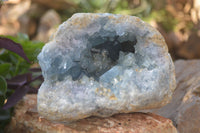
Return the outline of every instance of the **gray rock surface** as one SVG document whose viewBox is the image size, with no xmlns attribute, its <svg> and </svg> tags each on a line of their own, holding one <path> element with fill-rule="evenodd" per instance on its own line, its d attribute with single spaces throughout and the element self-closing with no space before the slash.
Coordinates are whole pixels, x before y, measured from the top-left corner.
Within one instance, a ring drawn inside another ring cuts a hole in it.
<svg viewBox="0 0 200 133">
<path fill-rule="evenodd" d="M 181 133 L 199 133 L 200 131 L 200 126 L 199 128 L 200 122 L 200 71 L 200 60 L 179 60 L 175 62 L 177 87 L 174 92 L 171 103 L 167 104 L 167 105 L 159 109 L 155 109 L 144 111 L 147 112 L 151 112 L 163 116 L 172 120 L 177 127 L 178 131 Z"/>
<path fill-rule="evenodd" d="M 103 14 L 80 13 L 74 15 L 60 26 L 50 42 L 45 45 L 38 57 L 40 65 L 43 71 L 44 81 L 39 90 L 38 97 L 38 110 L 41 115 L 49 120 L 58 121 L 72 121 L 92 116 L 106 117 L 118 113 L 126 113 L 136 111 L 143 109 L 149 109 L 163 106 L 169 102 L 176 85 L 174 69 L 174 66 L 163 38 L 158 31 L 136 17 L 123 15 Z"/>
</svg>

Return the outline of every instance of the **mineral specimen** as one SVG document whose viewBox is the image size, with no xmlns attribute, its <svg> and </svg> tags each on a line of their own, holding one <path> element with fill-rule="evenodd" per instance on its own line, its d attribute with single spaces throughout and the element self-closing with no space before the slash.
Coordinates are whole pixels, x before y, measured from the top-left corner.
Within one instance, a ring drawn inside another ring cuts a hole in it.
<svg viewBox="0 0 200 133">
<path fill-rule="evenodd" d="M 174 66 L 163 38 L 158 31 L 138 18 L 133 16 L 106 14 L 79 13 L 74 15 L 60 26 L 51 41 L 44 46 L 38 57 L 40 66 L 41 66 L 44 78 L 44 81 L 39 90 L 38 97 L 38 111 L 41 116 L 53 121 L 68 122 L 73 121 L 91 116 L 107 117 L 117 113 L 126 113 L 136 111 L 143 109 L 149 109 L 163 106 L 169 102 L 176 85 L 174 70 Z"/>
</svg>

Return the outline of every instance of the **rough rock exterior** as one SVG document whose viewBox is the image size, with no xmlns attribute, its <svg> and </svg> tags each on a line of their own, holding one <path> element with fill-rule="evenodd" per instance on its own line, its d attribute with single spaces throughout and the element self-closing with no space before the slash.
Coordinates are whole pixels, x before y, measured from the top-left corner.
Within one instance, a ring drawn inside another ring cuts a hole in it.
<svg viewBox="0 0 200 133">
<path fill-rule="evenodd" d="M 77 121 L 68 125 L 63 124 L 59 123 L 52 123 L 52 122 L 40 117 L 39 116 L 36 110 L 37 95 L 28 95 L 24 97 L 24 98 L 15 108 L 14 115 L 9 125 L 7 126 L 6 131 L 8 133 L 64 133 L 114 133 L 119 132 L 123 133 L 127 132 L 132 133 L 177 133 L 176 129 L 173 125 L 171 120 L 165 118 L 154 114 L 148 113 L 141 113 L 121 114 L 115 115 L 111 117 L 105 118 L 92 117 Z"/>
<path fill-rule="evenodd" d="M 159 109 L 155 109 L 146 111 L 144 112 L 151 112 L 163 116 L 172 120 L 177 127 L 178 131 L 181 133 L 199 133 L 200 131 L 200 79 L 200 60 L 188 60 L 190 61 L 183 60 L 179 60 L 175 62 L 177 87 L 174 92 L 173 97 L 171 103 Z"/>
<path fill-rule="evenodd" d="M 51 41 L 45 45 L 38 57 L 40 66 L 41 66 L 45 80 L 40 89 L 38 95 L 38 110 L 41 116 L 54 121 L 73 121 L 91 116 L 96 116 L 107 117 L 117 113 L 126 113 L 146 109 L 161 107 L 169 102 L 176 85 L 174 69 L 174 66 L 163 38 L 158 31 L 146 23 L 136 17 L 123 15 L 103 14 L 79 13 L 74 15 L 60 26 Z"/>
</svg>

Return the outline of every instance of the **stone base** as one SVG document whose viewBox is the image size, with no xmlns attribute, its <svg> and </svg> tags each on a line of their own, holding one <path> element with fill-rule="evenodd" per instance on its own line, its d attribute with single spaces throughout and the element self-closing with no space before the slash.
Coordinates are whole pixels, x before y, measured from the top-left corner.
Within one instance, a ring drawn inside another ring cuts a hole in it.
<svg viewBox="0 0 200 133">
<path fill-rule="evenodd" d="M 171 103 L 159 109 L 147 110 L 143 112 L 149 112 L 157 114 L 163 116 L 163 117 L 171 119 L 177 127 L 177 130 L 181 133 L 200 133 L 200 81 L 200 60 L 179 60 L 175 62 L 176 78 L 177 83 L 177 87 L 174 92 L 173 95 Z"/>
<path fill-rule="evenodd" d="M 171 120 L 165 118 L 151 113 L 141 113 L 121 114 L 115 115 L 111 117 L 103 118 L 96 117 L 92 117 L 80 120 L 69 124 L 55 123 L 52 122 L 40 117 L 37 111 L 36 104 L 37 106 L 37 96 L 35 95 L 26 95 L 22 101 L 18 103 L 18 104 L 15 108 L 14 116 L 13 116 L 11 121 L 9 125 L 7 126 L 6 131 L 6 132 L 11 133 L 15 132 L 18 133 L 18 132 L 23 133 L 39 133 L 43 132 L 54 133 L 75 133 L 79 132 L 84 133 L 108 133 L 121 132 L 142 133 L 177 133 L 176 129 L 173 125 Z"/>
</svg>

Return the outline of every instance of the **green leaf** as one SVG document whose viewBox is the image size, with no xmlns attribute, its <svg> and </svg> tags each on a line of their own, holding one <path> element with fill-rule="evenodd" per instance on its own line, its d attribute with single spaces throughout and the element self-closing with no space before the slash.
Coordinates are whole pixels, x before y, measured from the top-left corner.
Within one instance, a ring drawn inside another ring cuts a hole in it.
<svg viewBox="0 0 200 133">
<path fill-rule="evenodd" d="M 9 72 L 11 65 L 10 63 L 3 63 L 5 64 L 0 64 L 0 75 L 4 76 Z"/>
<path fill-rule="evenodd" d="M 4 121 L 10 119 L 10 110 L 1 110 L 0 108 L 0 121 Z"/>
<path fill-rule="evenodd" d="M 5 94 L 7 90 L 7 84 L 5 79 L 1 76 L 0 77 L 0 95 L 5 95 Z"/>
<path fill-rule="evenodd" d="M 0 108 L 4 105 L 5 97 L 5 96 L 0 94 Z"/>
<path fill-rule="evenodd" d="M 30 61 L 35 63 L 36 61 L 37 63 L 37 56 L 41 50 L 44 45 L 44 43 L 37 41 L 33 41 L 29 40 L 29 38 L 26 34 L 18 33 L 17 37 L 9 36 L 2 36 L 8 38 L 12 40 L 17 43 L 21 44 L 26 55 L 29 59 Z"/>
<path fill-rule="evenodd" d="M 4 132 L 4 129 L 9 122 L 11 118 L 11 113 L 12 109 L 6 110 L 0 109 L 0 130 L 1 128 L 0 133 L 1 133 L 2 130 L 2 133 Z"/>
</svg>

